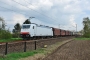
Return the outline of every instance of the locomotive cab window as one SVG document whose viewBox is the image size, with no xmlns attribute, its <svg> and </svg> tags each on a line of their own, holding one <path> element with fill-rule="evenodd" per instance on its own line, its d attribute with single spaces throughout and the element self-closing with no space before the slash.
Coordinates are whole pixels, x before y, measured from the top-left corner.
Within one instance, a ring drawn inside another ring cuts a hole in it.
<svg viewBox="0 0 90 60">
<path fill-rule="evenodd" d="M 30 25 L 22 25 L 22 29 L 29 29 L 30 27 Z"/>
</svg>

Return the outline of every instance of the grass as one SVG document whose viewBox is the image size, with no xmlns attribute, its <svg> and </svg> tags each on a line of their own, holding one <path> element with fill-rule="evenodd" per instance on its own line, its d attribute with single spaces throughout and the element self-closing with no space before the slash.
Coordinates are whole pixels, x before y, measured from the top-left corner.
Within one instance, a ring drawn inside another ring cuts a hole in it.
<svg viewBox="0 0 90 60">
<path fill-rule="evenodd" d="M 0 42 L 10 42 L 15 41 L 22 40 L 22 38 L 12 38 L 10 39 L 1 39 Z"/>
<path fill-rule="evenodd" d="M 81 37 L 79 38 L 75 38 L 75 40 L 90 40 L 90 38 L 85 38 Z"/>
<path fill-rule="evenodd" d="M 28 52 L 15 53 L 7 54 L 6 57 L 2 58 L 0 58 L 0 60 L 17 60 L 21 58 L 26 58 L 24 57 L 32 56 L 38 53 L 44 53 L 44 49 L 39 49 L 37 50 L 32 51 Z"/>
</svg>

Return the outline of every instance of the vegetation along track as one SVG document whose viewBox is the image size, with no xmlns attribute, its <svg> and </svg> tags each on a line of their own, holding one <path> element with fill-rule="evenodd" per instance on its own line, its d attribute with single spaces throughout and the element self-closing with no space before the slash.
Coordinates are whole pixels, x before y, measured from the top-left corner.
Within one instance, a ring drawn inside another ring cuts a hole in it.
<svg viewBox="0 0 90 60">
<path fill-rule="evenodd" d="M 90 40 L 74 40 L 70 42 L 65 44 L 61 47 L 60 47 L 51 54 L 43 59 L 44 60 L 90 60 Z"/>
<path fill-rule="evenodd" d="M 28 41 L 26 42 L 30 41 L 28 42 L 32 41 L 30 42 L 35 41 L 44 40 L 48 40 L 53 39 L 51 40 L 56 39 L 65 39 L 74 38 L 72 37 L 60 37 L 56 38 L 53 38 L 43 39 L 31 40 L 18 40 L 10 42 L 8 43 L 16 43 Z M 5 44 L 5 42 L 0 42 L 0 45 Z"/>
</svg>

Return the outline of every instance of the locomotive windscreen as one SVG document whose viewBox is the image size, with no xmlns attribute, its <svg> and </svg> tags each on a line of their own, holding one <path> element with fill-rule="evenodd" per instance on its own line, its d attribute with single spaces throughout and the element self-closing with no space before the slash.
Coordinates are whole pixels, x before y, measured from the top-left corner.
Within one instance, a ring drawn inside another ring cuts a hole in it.
<svg viewBox="0 0 90 60">
<path fill-rule="evenodd" d="M 30 25 L 22 25 L 22 29 L 29 29 L 30 27 Z"/>
</svg>

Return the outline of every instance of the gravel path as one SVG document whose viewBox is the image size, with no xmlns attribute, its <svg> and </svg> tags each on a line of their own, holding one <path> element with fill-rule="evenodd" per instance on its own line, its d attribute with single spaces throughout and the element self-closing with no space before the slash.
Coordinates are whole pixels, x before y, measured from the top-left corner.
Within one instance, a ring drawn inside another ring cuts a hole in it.
<svg viewBox="0 0 90 60">
<path fill-rule="evenodd" d="M 66 44 L 59 48 L 54 52 L 50 55 L 43 59 L 44 60 L 90 60 L 90 41 L 88 40 L 84 41 L 86 40 L 81 40 L 77 41 L 79 40 L 76 40 L 72 41 Z"/>
</svg>

